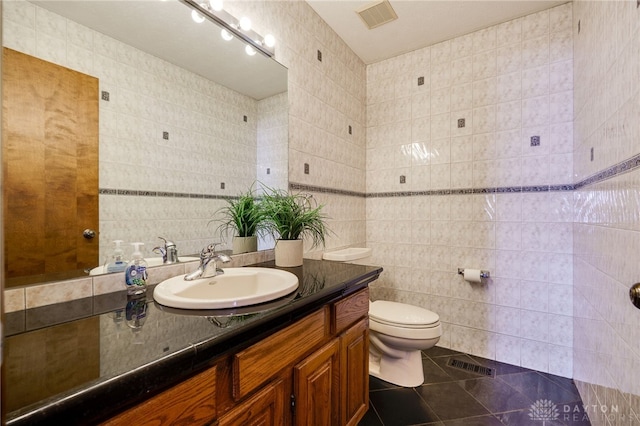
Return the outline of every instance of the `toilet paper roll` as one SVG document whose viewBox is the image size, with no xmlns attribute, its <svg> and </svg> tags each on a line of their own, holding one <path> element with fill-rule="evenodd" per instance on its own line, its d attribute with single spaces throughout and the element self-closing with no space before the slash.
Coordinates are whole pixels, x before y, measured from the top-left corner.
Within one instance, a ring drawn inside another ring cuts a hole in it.
<svg viewBox="0 0 640 426">
<path fill-rule="evenodd" d="M 481 282 L 481 271 L 477 269 L 473 269 L 465 268 L 464 271 L 464 280 L 469 281 L 467 282 L 477 283 Z"/>
</svg>

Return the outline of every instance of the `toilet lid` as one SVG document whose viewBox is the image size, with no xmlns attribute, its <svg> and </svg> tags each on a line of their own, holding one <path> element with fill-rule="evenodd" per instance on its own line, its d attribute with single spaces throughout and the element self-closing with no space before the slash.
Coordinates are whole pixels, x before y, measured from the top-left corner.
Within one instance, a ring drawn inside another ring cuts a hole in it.
<svg viewBox="0 0 640 426">
<path fill-rule="evenodd" d="M 387 301 L 375 301 L 370 304 L 369 313 L 370 318 L 381 323 L 402 325 L 413 328 L 426 327 L 432 326 L 439 322 L 439 316 L 433 312 L 419 307 L 402 303 Z"/>
</svg>

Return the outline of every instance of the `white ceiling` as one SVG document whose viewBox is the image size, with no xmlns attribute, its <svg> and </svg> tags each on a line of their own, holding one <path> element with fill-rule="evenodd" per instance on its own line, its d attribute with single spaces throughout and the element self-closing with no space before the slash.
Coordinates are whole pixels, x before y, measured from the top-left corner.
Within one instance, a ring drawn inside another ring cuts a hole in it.
<svg viewBox="0 0 640 426">
<path fill-rule="evenodd" d="M 565 3 L 569 0 L 554 1 L 540 0 L 510 0 L 496 1 L 472 0 L 389 0 L 399 18 L 370 31 L 355 11 L 376 3 L 380 0 L 307 0 L 307 2 L 366 64 L 370 64 L 443 41 L 447 40 L 561 4 Z"/>
</svg>

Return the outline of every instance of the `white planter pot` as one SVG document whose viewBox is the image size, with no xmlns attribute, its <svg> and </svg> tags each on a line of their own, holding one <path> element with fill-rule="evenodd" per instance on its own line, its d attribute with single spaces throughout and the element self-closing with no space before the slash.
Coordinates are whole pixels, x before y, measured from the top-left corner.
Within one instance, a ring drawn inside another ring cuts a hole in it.
<svg viewBox="0 0 640 426">
<path fill-rule="evenodd" d="M 232 250 L 233 254 L 239 254 L 244 253 L 253 252 L 257 251 L 257 236 L 245 237 L 234 236 L 232 243 Z"/>
<path fill-rule="evenodd" d="M 275 246 L 275 265 L 281 267 L 295 267 L 303 265 L 303 240 L 297 239 L 299 240 L 277 240 Z"/>
</svg>

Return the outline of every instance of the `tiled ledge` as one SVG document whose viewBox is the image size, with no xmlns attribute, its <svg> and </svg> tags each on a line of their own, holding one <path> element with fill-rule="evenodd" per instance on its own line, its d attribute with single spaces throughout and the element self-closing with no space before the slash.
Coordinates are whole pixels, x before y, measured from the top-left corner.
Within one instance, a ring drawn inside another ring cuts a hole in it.
<svg viewBox="0 0 640 426">
<path fill-rule="evenodd" d="M 7 313 L 85 298 L 124 290 L 124 273 L 115 273 L 111 274 L 99 275 L 75 279 L 9 289 L 4 291 L 4 312 Z M 166 279 L 193 271 L 198 265 L 198 261 L 193 261 L 170 265 L 153 267 L 149 269 L 149 285 L 157 284 Z M 274 250 L 265 250 L 257 252 L 235 255 L 231 255 L 232 261 L 225 267 L 238 267 L 274 260 Z"/>
</svg>

